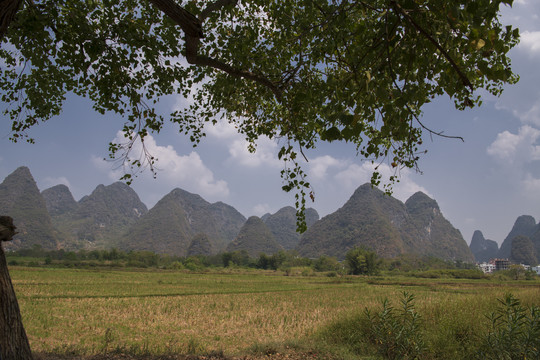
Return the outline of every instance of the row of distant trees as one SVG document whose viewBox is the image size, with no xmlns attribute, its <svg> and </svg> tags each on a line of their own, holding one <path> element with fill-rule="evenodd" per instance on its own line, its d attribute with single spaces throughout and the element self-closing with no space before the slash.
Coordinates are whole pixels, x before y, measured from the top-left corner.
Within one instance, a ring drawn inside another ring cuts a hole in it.
<svg viewBox="0 0 540 360">
<path fill-rule="evenodd" d="M 101 266 L 176 269 L 185 269 L 195 271 L 207 268 L 248 268 L 270 270 L 287 270 L 293 268 L 309 268 L 316 272 L 329 272 L 337 274 L 373 275 L 383 271 L 403 272 L 452 269 L 475 269 L 474 265 L 462 262 L 447 261 L 433 257 L 406 255 L 391 259 L 380 258 L 375 252 L 364 248 L 354 248 L 347 253 L 344 260 L 340 261 L 335 257 L 323 255 L 317 258 L 307 258 L 299 256 L 296 251 L 281 251 L 271 255 L 261 254 L 257 257 L 250 257 L 246 251 L 223 252 L 215 255 L 201 255 L 185 257 L 160 254 L 148 251 L 123 251 L 116 249 L 67 251 L 62 249 L 58 250 L 45 250 L 39 245 L 35 245 L 31 248 L 18 250 L 8 253 L 8 261 L 10 265 L 87 267 Z"/>
</svg>

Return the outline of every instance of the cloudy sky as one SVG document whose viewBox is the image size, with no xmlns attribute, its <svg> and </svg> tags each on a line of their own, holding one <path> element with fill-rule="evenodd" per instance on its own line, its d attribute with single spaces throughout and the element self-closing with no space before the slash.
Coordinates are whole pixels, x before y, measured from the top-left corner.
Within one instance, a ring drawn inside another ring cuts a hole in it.
<svg viewBox="0 0 540 360">
<path fill-rule="evenodd" d="M 437 200 L 444 216 L 461 231 L 466 241 L 470 242 L 474 230 L 481 230 L 485 237 L 501 243 L 508 233 L 517 217 L 526 213 L 540 219 L 540 0 L 516 0 L 514 6 L 503 10 L 503 22 L 519 27 L 522 35 L 521 42 L 511 53 L 513 68 L 522 78 L 517 85 L 508 86 L 500 98 L 486 97 L 481 108 L 461 112 L 457 111 L 447 97 L 439 99 L 425 108 L 423 122 L 431 128 L 449 135 L 463 136 L 464 141 L 426 136 L 424 144 L 428 151 L 420 161 L 421 174 L 410 171 L 401 171 L 401 181 L 394 189 L 394 196 L 404 201 L 416 191 L 422 191 Z M 287 205 L 294 205 L 294 195 L 282 192 L 280 172 L 284 165 L 276 158 L 280 145 L 266 139 L 259 141 L 256 154 L 248 154 L 244 140 L 228 125 L 222 124 L 209 129 L 203 142 L 196 148 L 171 125 L 147 141 L 148 149 L 159 159 L 157 179 L 149 172 L 142 173 L 131 185 L 150 209 L 161 197 L 177 187 L 199 194 L 209 202 L 222 201 L 233 206 L 246 216 L 272 213 Z M 8 140 L 10 125 L 6 118 L 0 122 L 0 181 L 20 166 L 28 166 L 41 190 L 61 183 L 68 185 L 77 200 L 93 191 L 98 184 L 109 184 L 118 180 L 122 173 L 116 163 L 106 162 L 108 143 L 120 135 L 123 120 L 110 115 L 102 116 L 92 111 L 90 103 L 84 99 L 69 97 L 61 116 L 35 128 L 29 134 L 37 139 L 37 144 L 13 144 Z M 320 144 L 315 151 L 306 153 L 310 163 L 305 165 L 316 196 L 316 203 L 309 204 L 323 216 L 335 211 L 347 201 L 357 187 L 370 180 L 372 166 L 355 156 L 355 149 L 346 143 Z M 179 99 L 160 103 L 166 109 L 180 106 Z"/>
</svg>

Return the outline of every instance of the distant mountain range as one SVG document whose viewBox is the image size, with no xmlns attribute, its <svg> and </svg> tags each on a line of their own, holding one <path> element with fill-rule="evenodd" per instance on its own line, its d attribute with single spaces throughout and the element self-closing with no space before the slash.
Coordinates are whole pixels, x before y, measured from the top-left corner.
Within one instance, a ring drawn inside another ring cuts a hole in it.
<svg viewBox="0 0 540 360">
<path fill-rule="evenodd" d="M 509 233 L 499 248 L 496 242 L 484 239 L 481 231 L 477 230 L 473 235 L 470 246 L 471 251 L 475 257 L 476 261 L 482 262 L 495 258 L 509 259 L 517 263 L 523 263 L 529 265 L 536 265 L 540 263 L 540 223 L 537 224 L 535 219 L 529 215 L 523 215 L 518 217 Z"/>
<path fill-rule="evenodd" d="M 297 249 L 302 256 L 315 257 L 322 255 L 328 255 L 343 259 L 346 252 L 354 247 L 363 246 L 376 251 L 380 256 L 391 257 L 406 253 L 433 256 L 446 259 L 455 259 L 470 261 L 475 260 L 460 232 L 451 225 L 443 216 L 435 200 L 420 192 L 410 197 L 405 204 L 368 184 L 359 187 L 343 207 L 312 225 L 302 237 Z"/>
<path fill-rule="evenodd" d="M 305 257 L 334 256 L 342 260 L 348 250 L 360 246 L 376 251 L 380 256 L 391 257 L 406 253 L 433 256 L 445 259 L 471 261 L 475 258 L 462 236 L 443 216 L 436 201 L 421 192 L 414 194 L 404 203 L 367 184 L 360 186 L 342 208 L 321 219 L 313 208 L 306 211 L 307 232 L 302 235 L 296 233 L 296 209 L 286 206 L 275 213 L 247 219 L 231 206 L 221 202 L 209 203 L 201 197 L 178 188 L 173 190 L 148 210 L 133 189 L 119 181 L 108 186 L 100 185 L 90 194 L 76 202 L 66 185 L 58 185 L 40 192 L 28 168 L 21 167 L 8 176 L 0 186 L 0 215 L 12 215 L 20 233 L 8 247 L 12 249 L 28 247 L 38 244 L 47 249 L 66 249 L 71 250 L 116 248 L 124 250 L 145 250 L 175 255 L 213 254 L 223 251 L 245 250 L 251 257 L 262 253 L 271 254 L 281 250 L 295 250 Z"/>
</svg>

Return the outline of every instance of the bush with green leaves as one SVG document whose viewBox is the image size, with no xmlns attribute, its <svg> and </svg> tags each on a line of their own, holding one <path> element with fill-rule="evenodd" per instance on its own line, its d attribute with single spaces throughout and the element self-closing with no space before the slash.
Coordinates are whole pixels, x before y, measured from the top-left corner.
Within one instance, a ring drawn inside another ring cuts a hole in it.
<svg viewBox="0 0 540 360">
<path fill-rule="evenodd" d="M 426 347 L 422 336 L 421 319 L 414 306 L 414 295 L 404 292 L 401 301 L 401 307 L 397 309 L 390 305 L 386 298 L 383 302 L 383 308 L 380 312 L 373 314 L 367 308 L 365 311 L 366 317 L 371 325 L 369 329 L 369 338 L 371 343 L 375 345 L 379 354 L 386 359 L 417 359 L 425 351 Z"/>
<path fill-rule="evenodd" d="M 364 248 L 353 248 L 347 252 L 345 259 L 350 274 L 357 275 L 373 275 L 379 272 L 381 261 L 375 252 Z"/>
<path fill-rule="evenodd" d="M 532 306 L 528 308 L 522 305 L 519 299 L 515 298 L 512 294 L 507 294 L 504 299 L 499 299 L 499 308 L 489 316 L 491 324 L 491 329 L 483 338 L 477 354 L 477 359 L 492 359 L 503 360 L 526 359 L 540 359 L 540 308 L 537 306 Z"/>
</svg>

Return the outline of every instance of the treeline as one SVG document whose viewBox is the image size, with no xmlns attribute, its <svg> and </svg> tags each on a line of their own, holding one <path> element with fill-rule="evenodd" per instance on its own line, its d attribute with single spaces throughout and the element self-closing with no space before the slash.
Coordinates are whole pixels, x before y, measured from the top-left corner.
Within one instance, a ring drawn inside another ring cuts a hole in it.
<svg viewBox="0 0 540 360">
<path fill-rule="evenodd" d="M 377 256 L 375 252 L 362 248 L 356 248 L 349 251 L 343 261 L 339 262 L 337 258 L 323 255 L 316 259 L 300 257 L 295 251 L 281 251 L 272 255 L 260 254 L 257 258 L 250 257 L 246 251 L 224 252 L 213 255 L 201 255 L 185 257 L 160 254 L 148 251 L 123 251 L 116 249 L 67 251 L 62 249 L 58 250 L 45 250 L 37 244 L 31 248 L 8 252 L 8 265 L 85 268 L 100 267 L 123 268 L 150 268 L 198 271 L 214 268 L 235 268 L 273 270 L 282 270 L 288 275 L 310 275 L 314 273 L 325 273 L 329 276 L 339 276 L 348 274 L 363 275 L 377 275 L 382 272 L 402 274 L 425 277 L 456 277 L 479 278 L 484 276 L 482 272 L 478 270 L 474 264 L 457 261 L 449 261 L 432 257 L 409 255 L 404 255 L 391 259 L 384 259 Z"/>
</svg>

